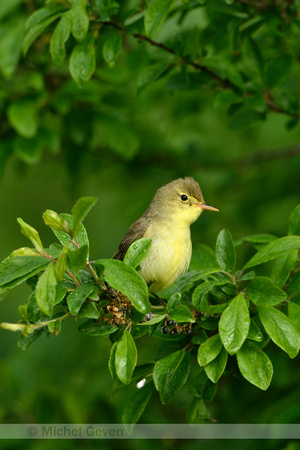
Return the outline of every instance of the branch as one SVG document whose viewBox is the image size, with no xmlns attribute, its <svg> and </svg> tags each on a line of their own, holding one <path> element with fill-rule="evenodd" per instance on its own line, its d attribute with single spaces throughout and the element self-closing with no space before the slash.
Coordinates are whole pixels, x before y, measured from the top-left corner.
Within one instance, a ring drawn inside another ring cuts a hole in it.
<svg viewBox="0 0 300 450">
<path fill-rule="evenodd" d="M 161 49 L 175 56 L 177 56 L 176 52 L 172 49 L 164 44 L 156 41 L 146 36 L 139 33 L 128 33 L 126 29 L 117 23 L 112 21 L 105 21 L 100 24 L 113 27 L 125 34 L 129 34 L 135 38 L 149 43 L 151 45 Z M 223 89 L 228 88 L 236 89 L 236 87 L 230 80 L 221 78 L 220 76 L 205 66 L 192 61 L 189 61 L 186 57 L 180 56 L 181 59 L 184 63 L 204 72 L 212 78 L 218 82 L 219 86 L 223 88 Z M 297 120 L 300 120 L 300 115 L 289 111 L 284 109 L 270 98 L 270 94 L 268 92 L 268 98 L 265 99 L 265 103 L 271 111 L 279 113 L 285 114 Z M 244 0 L 243 3 L 252 4 L 252 6 L 257 5 L 263 6 L 261 5 L 254 2 L 249 2 L 248 0 Z"/>
<path fill-rule="evenodd" d="M 228 87 L 230 83 L 229 80 L 221 78 L 221 77 L 206 67 L 197 63 L 187 60 L 187 58 L 180 56 L 181 60 L 187 64 L 190 65 L 199 70 L 201 70 L 217 81 L 221 87 L 225 88 Z M 145 41 L 156 47 L 161 49 L 175 56 L 178 56 L 174 50 L 162 43 L 157 42 L 146 36 L 138 33 L 129 34 L 139 40 Z M 127 30 L 120 25 L 112 21 L 108 21 L 106 22 L 102 22 L 102 24 L 107 26 L 111 26 L 126 34 Z"/>
<path fill-rule="evenodd" d="M 34 324 L 13 323 L 9 323 L 5 322 L 0 323 L 0 328 L 12 331 L 22 331 L 28 327 L 31 331 L 32 329 L 31 333 L 36 330 L 40 328 L 48 325 L 48 324 L 56 322 L 57 320 L 61 320 L 62 321 L 72 316 L 72 314 L 68 312 L 62 316 L 46 321 L 42 322 L 38 322 Z"/>
</svg>

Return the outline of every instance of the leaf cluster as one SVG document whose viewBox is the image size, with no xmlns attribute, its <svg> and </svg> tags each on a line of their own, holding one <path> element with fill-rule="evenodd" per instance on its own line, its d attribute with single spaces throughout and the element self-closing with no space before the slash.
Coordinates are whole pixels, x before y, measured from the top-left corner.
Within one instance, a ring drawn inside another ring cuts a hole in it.
<svg viewBox="0 0 300 450">
<path fill-rule="evenodd" d="M 30 165 L 39 161 L 45 149 L 56 155 L 60 150 L 63 137 L 78 146 L 86 142 L 87 136 L 93 136 L 92 142 L 97 141 L 125 160 L 133 159 L 141 147 L 142 131 L 131 124 L 130 116 L 119 114 L 118 105 L 106 104 L 105 98 L 111 94 L 111 84 L 129 84 L 134 79 L 135 91 L 129 95 L 141 94 L 145 89 L 159 81 L 171 92 L 208 90 L 212 95 L 211 103 L 227 111 L 229 129 L 240 130 L 265 121 L 270 111 L 287 115 L 286 128 L 293 129 L 299 120 L 297 54 L 299 35 L 299 24 L 296 1 L 282 2 L 232 2 L 223 0 L 175 2 L 155 0 L 147 3 L 109 0 L 75 0 L 71 2 L 65 0 L 33 1 L 33 12 L 28 16 L 20 0 L 11 0 L 8 7 L 4 1 L 0 7 L 0 70 L 3 77 L 0 84 L 1 96 L 1 139 L 3 148 L 0 163 L 13 154 Z M 106 68 L 118 67 L 120 74 L 111 78 Z M 80 120 L 83 107 L 88 115 L 85 125 Z M 128 102 L 126 92 L 122 92 L 124 103 Z M 62 136 L 64 129 L 68 129 L 68 135 Z M 101 137 L 97 132 L 101 123 Z"/>
<path fill-rule="evenodd" d="M 157 299 L 149 296 L 147 285 L 139 274 L 139 265 L 149 252 L 152 240 L 142 239 L 131 245 L 123 261 L 108 259 L 89 260 L 89 239 L 82 222 L 98 199 L 83 196 L 75 204 L 70 215 L 47 210 L 42 214 L 45 224 L 50 226 L 59 242 L 44 248 L 37 230 L 18 218 L 21 231 L 31 242 L 34 247 L 24 247 L 16 250 L 0 264 L 0 294 L 2 299 L 13 288 L 26 281 L 31 289 L 27 302 L 17 308 L 22 319 L 17 323 L 0 323 L 2 329 L 22 332 L 17 345 L 24 350 L 44 334 L 57 336 L 65 319 L 85 319 L 79 326 L 79 331 L 90 336 L 109 338 L 112 344 L 108 365 L 115 389 L 137 383 L 138 388 L 123 410 L 123 421 L 128 424 L 136 423 L 154 392 L 158 392 L 162 403 L 169 404 L 180 389 L 188 389 L 187 420 L 192 423 L 212 420 L 207 405 L 215 396 L 219 379 L 223 376 L 230 378 L 234 375 L 243 378 L 260 389 L 265 390 L 269 387 L 273 374 L 273 364 L 267 353 L 271 341 L 291 358 L 296 358 L 300 347 L 300 267 L 299 260 L 300 238 L 300 205 L 296 207 L 290 216 L 288 233 L 283 238 L 265 234 L 247 236 L 234 243 L 228 229 L 222 230 L 217 237 L 215 250 L 203 245 L 197 247 L 193 261 L 193 269 L 181 277 Z M 165 357 L 140 363 L 136 341 L 146 335 L 154 343 L 158 339 L 165 344 Z M 244 244 L 254 246 L 253 254 L 240 270 L 236 266 L 236 250 Z"/>
</svg>

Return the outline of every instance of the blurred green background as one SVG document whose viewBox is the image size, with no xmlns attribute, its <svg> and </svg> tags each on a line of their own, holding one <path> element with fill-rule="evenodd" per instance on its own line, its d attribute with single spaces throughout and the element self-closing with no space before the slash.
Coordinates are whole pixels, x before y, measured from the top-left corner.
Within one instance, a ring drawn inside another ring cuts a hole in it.
<svg viewBox="0 0 300 450">
<path fill-rule="evenodd" d="M 201 185 L 206 202 L 219 208 L 219 214 L 205 213 L 192 227 L 193 244 L 203 243 L 214 247 L 217 234 L 224 226 L 231 231 L 234 241 L 247 234 L 261 233 L 286 234 L 289 215 L 300 199 L 300 127 L 287 131 L 287 115 L 274 112 L 267 115 L 265 121 L 238 131 L 229 129 L 227 110 L 214 108 L 214 86 L 174 87 L 174 79 L 161 79 L 137 95 L 138 72 L 153 61 L 168 59 L 159 49 L 128 39 L 114 68 L 108 68 L 98 50 L 97 68 L 93 79 L 80 90 L 70 78 L 67 66 L 57 69 L 50 58 L 48 50 L 49 37 L 46 33 L 33 47 L 25 58 L 20 55 L 12 74 L 2 73 L 0 80 L 1 129 L 0 158 L 2 177 L 0 187 L 1 220 L 0 231 L 0 258 L 3 259 L 15 249 L 29 244 L 21 234 L 15 218 L 19 217 L 38 229 L 45 247 L 55 241 L 53 234 L 44 224 L 41 215 L 47 209 L 69 213 L 78 196 L 96 196 L 100 200 L 85 221 L 91 245 L 91 259 L 111 257 L 129 225 L 146 209 L 157 188 L 178 177 L 193 176 Z M 107 364 L 110 346 L 109 339 L 89 337 L 78 333 L 76 321 L 66 321 L 59 336 L 42 337 L 25 353 L 17 348 L 17 334 L 1 331 L 0 364 L 0 422 L 8 423 L 120 423 L 122 408 L 136 387 L 113 391 Z M 215 400 L 209 407 L 213 418 L 221 423 L 298 423 L 300 415 L 299 361 L 291 360 L 271 345 L 269 354 L 274 366 L 274 378 L 268 392 L 262 392 L 242 379 L 222 377 Z M 29 143 L 25 151 L 20 142 L 18 132 L 9 122 L 7 112 L 10 105 L 22 98 L 39 101 L 37 136 L 43 136 L 48 144 L 40 145 L 36 137 L 20 136 Z M 168 406 L 161 406 L 158 395 L 153 398 L 140 419 L 146 423 L 184 423 L 187 392 L 183 389 Z M 17 21 L 23 23 L 28 15 L 44 2 L 14 2 L 15 8 L 0 17 L 0 48 L 7 29 Z M 1 302 L 1 321 L 14 322 L 19 320 L 17 307 L 26 301 L 29 288 L 21 285 Z M 143 336 L 137 343 L 140 363 L 152 356 L 154 344 L 159 354 L 161 344 Z M 158 41 L 167 40 L 172 33 L 176 34 L 178 25 L 171 18 L 157 36 Z M 198 21 L 203 28 L 206 23 L 197 9 L 197 15 L 189 15 L 180 26 L 188 31 Z M 217 442 L 190 443 L 185 443 L 186 448 L 219 448 Z M 284 90 L 289 83 L 294 86 L 299 75 L 299 66 L 280 89 Z M 102 444 L 77 441 L 77 448 L 95 448 Z M 263 442 L 266 448 L 285 448 L 287 443 Z M 251 448 L 253 442 L 235 441 L 235 448 Z M 139 448 L 140 441 L 129 441 L 122 444 L 126 448 Z M 72 442 L 56 441 L 57 448 L 73 448 Z M 243 263 L 245 253 L 252 251 L 247 247 L 238 254 L 239 265 Z M 40 448 L 40 442 L 25 442 L 23 447 Z M 233 442 L 222 442 L 223 448 L 232 448 Z M 161 443 L 166 448 L 172 447 L 173 441 Z M 154 443 L 144 443 L 145 448 L 152 448 Z M 13 448 L 19 444 L 12 442 L 6 448 Z M 43 449 L 53 444 L 43 442 Z"/>
</svg>

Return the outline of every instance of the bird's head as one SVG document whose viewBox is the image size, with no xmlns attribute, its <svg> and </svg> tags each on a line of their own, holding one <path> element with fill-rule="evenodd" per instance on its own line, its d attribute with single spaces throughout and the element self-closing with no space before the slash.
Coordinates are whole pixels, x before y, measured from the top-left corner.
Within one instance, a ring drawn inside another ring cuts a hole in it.
<svg viewBox="0 0 300 450">
<path fill-rule="evenodd" d="M 177 179 L 158 189 L 151 203 L 150 207 L 153 212 L 158 213 L 157 215 L 164 217 L 169 217 L 179 222 L 185 223 L 190 225 L 199 217 L 203 210 L 219 211 L 218 209 L 208 205 L 205 203 L 200 186 L 192 177 L 186 177 Z"/>
</svg>

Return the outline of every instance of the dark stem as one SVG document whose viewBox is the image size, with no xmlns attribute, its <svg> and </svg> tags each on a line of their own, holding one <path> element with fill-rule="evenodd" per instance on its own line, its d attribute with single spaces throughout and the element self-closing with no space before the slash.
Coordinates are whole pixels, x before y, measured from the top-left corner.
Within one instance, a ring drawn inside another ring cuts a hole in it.
<svg viewBox="0 0 300 450">
<path fill-rule="evenodd" d="M 189 61 L 186 57 L 180 56 L 180 58 L 184 63 L 193 67 L 198 70 L 202 71 L 218 82 L 219 86 L 223 88 L 231 88 L 236 89 L 236 87 L 230 80 L 221 78 L 220 76 L 205 66 L 195 62 Z M 288 115 L 296 120 L 300 120 L 299 114 L 288 111 L 284 109 L 273 100 L 269 92 L 267 96 L 270 98 L 265 98 L 265 103 L 271 111 Z M 138 33 L 129 34 L 139 40 L 147 42 L 151 45 L 161 49 L 175 56 L 176 56 L 176 52 L 174 50 L 162 43 L 154 41 L 154 40 L 142 34 Z M 111 21 L 106 21 L 101 23 L 101 25 L 114 27 L 120 31 L 125 34 L 128 33 L 126 29 L 118 23 Z M 265 3 L 261 3 L 245 0 L 235 0 L 241 3 L 248 4 L 261 10 L 268 8 Z"/>
</svg>

